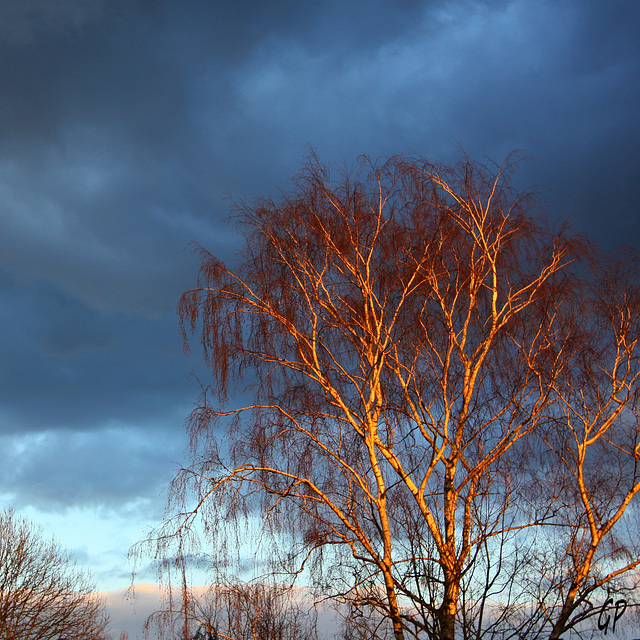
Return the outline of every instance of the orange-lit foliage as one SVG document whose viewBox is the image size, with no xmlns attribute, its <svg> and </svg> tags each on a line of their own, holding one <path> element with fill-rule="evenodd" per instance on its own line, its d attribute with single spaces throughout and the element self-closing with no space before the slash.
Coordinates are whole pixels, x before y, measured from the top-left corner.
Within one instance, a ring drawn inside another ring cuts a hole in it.
<svg viewBox="0 0 640 640">
<path fill-rule="evenodd" d="M 529 603 L 524 620 L 519 620 L 525 637 L 535 638 L 542 634 L 533 632 L 542 629 L 545 637 L 556 640 L 569 629 L 577 627 L 599 612 L 599 606 L 609 594 L 617 593 L 619 598 L 632 598 L 640 582 L 636 569 L 640 564 L 640 546 L 637 535 L 637 505 L 633 501 L 640 488 L 640 422 L 638 412 L 638 383 L 640 379 L 638 344 L 640 337 L 640 274 L 636 255 L 622 252 L 620 259 L 602 258 L 596 262 L 597 276 L 582 279 L 579 298 L 572 300 L 567 336 L 571 343 L 564 372 L 553 381 L 553 393 L 556 400 L 546 425 L 537 432 L 537 451 L 542 453 L 542 459 L 531 457 L 531 490 L 528 496 L 534 503 L 554 504 L 554 515 L 549 527 L 555 538 L 555 547 L 534 546 L 518 579 L 524 596 L 520 601 Z"/>
<path fill-rule="evenodd" d="M 318 586 L 337 601 L 389 620 L 394 638 L 427 637 L 454 640 L 457 621 L 479 633 L 489 618 L 483 603 L 507 589 L 514 576 L 513 543 L 524 530 L 560 524 L 553 506 L 565 487 L 550 473 L 552 501 L 525 509 L 517 504 L 527 447 L 534 451 L 567 406 L 564 428 L 575 429 L 578 375 L 589 380 L 584 392 L 599 398 L 598 370 L 585 354 L 596 317 L 574 332 L 576 308 L 588 314 L 594 306 L 583 303 L 583 285 L 590 279 L 588 266 L 574 266 L 588 247 L 584 241 L 551 230 L 530 214 L 536 203 L 530 194 L 515 194 L 509 183 L 511 164 L 493 170 L 464 158 L 456 167 L 437 166 L 419 158 L 393 158 L 378 166 L 363 160 L 355 171 L 334 179 L 314 158 L 297 178 L 292 192 L 278 201 L 239 206 L 239 221 L 246 240 L 239 269 L 232 271 L 203 249 L 199 286 L 183 295 L 179 309 L 185 332 L 198 331 L 215 380 L 189 424 L 195 456 L 193 468 L 181 475 L 175 486 L 197 487 L 200 501 L 187 517 L 202 514 L 214 538 L 228 533 L 228 523 L 236 517 L 260 514 L 266 528 L 286 544 L 276 559 L 293 575 L 309 568 Z M 626 408 L 635 392 L 635 374 L 626 378 L 614 401 Z M 616 346 L 623 355 L 635 353 L 635 345 L 614 340 L 602 344 L 612 362 Z M 236 409 L 239 380 L 254 384 L 249 404 Z M 498 623 L 506 624 L 514 617 L 505 609 Z M 637 439 L 627 444 L 637 460 Z M 585 363 L 578 373 L 574 365 L 580 357 Z M 622 374 L 620 367 L 610 374 L 616 381 Z"/>
</svg>

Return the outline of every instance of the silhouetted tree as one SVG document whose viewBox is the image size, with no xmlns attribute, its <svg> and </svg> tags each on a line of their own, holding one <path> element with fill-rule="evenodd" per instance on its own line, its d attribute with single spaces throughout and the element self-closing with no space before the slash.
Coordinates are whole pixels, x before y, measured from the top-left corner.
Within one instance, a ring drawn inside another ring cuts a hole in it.
<svg viewBox="0 0 640 640">
<path fill-rule="evenodd" d="M 219 637 L 215 629 L 211 629 L 204 625 L 201 625 L 193 636 L 193 640 L 219 640 Z"/>
</svg>

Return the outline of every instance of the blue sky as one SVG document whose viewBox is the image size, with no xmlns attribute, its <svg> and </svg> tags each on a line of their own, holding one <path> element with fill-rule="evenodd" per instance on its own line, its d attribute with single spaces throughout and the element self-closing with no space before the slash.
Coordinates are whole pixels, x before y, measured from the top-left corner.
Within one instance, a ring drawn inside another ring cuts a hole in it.
<svg viewBox="0 0 640 640">
<path fill-rule="evenodd" d="M 515 148 L 531 159 L 522 164 L 516 180 L 521 186 L 544 185 L 549 216 L 595 238 L 606 250 L 624 244 L 640 249 L 640 211 L 636 192 L 640 181 L 640 4 L 635 1 L 559 0 L 296 1 L 58 0 L 0 1 L 0 503 L 33 518 L 73 550 L 80 563 L 92 569 L 101 590 L 127 587 L 131 569 L 126 552 L 163 513 L 166 484 L 187 457 L 183 423 L 200 390 L 190 371 L 206 376 L 196 350 L 184 357 L 175 309 L 180 294 L 195 283 L 197 264 L 189 243 L 196 242 L 231 262 L 240 243 L 227 219 L 231 201 L 284 192 L 311 146 L 324 163 L 350 163 L 359 155 L 421 154 L 435 161 L 454 161 L 461 146 L 473 157 L 501 161 Z"/>
</svg>

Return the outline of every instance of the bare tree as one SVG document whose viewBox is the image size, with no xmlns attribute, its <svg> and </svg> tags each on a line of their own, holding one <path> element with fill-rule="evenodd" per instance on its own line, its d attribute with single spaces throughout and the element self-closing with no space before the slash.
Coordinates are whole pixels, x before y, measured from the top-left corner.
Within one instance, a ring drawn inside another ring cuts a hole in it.
<svg viewBox="0 0 640 640">
<path fill-rule="evenodd" d="M 569 630 L 584 628 L 585 621 L 601 614 L 603 605 L 619 612 L 620 602 L 629 600 L 629 609 L 639 601 L 634 593 L 639 584 L 640 544 L 637 535 L 637 495 L 640 490 L 640 421 L 639 408 L 640 355 L 638 351 L 640 336 L 640 275 L 637 257 L 627 252 L 615 258 L 591 260 L 592 273 L 583 273 L 580 293 L 566 308 L 567 365 L 551 386 L 557 399 L 546 426 L 538 431 L 530 449 L 529 496 L 532 502 L 554 504 L 554 515 L 538 533 L 516 578 L 521 588 L 521 607 L 512 608 L 508 626 L 516 637 L 556 639 Z"/>
<path fill-rule="evenodd" d="M 72 638 L 82 640 L 97 640 L 105 638 L 108 621 L 103 602 L 94 591 L 94 587 L 86 575 L 77 568 L 69 555 L 61 550 L 55 542 L 44 539 L 41 531 L 28 521 L 18 517 L 10 510 L 0 510 L 0 637 L 4 640 L 58 640 L 62 638 Z"/>
<path fill-rule="evenodd" d="M 438 166 L 419 158 L 394 158 L 378 166 L 363 160 L 357 171 L 332 182 L 328 171 L 312 158 L 296 181 L 293 192 L 278 202 L 264 201 L 238 207 L 239 220 L 246 239 L 242 264 L 233 272 L 203 249 L 199 286 L 183 295 L 179 310 L 186 330 L 198 331 L 215 380 L 189 421 L 195 464 L 177 478 L 173 489 L 185 496 L 194 487 L 199 501 L 177 519 L 183 529 L 199 514 L 222 550 L 231 522 L 261 514 L 264 532 L 272 534 L 286 552 L 267 551 L 293 577 L 307 569 L 329 596 L 347 606 L 368 607 L 390 622 L 395 639 L 426 636 L 454 640 L 462 589 L 469 589 L 472 573 L 485 600 L 492 594 L 507 563 L 495 563 L 506 537 L 551 517 L 544 509 L 525 519 L 514 508 L 511 491 L 521 463 L 513 452 L 524 438 L 546 424 L 569 359 L 561 323 L 563 305 L 574 289 L 569 271 L 585 243 L 549 229 L 529 213 L 536 200 L 510 188 L 510 163 L 492 170 L 465 158 L 455 167 Z M 254 398 L 239 408 L 224 406 L 239 379 L 253 384 Z M 480 633 L 478 611 L 464 624 Z M 475 571 L 484 553 L 486 572 Z"/>
<path fill-rule="evenodd" d="M 237 640 L 317 640 L 316 623 L 316 615 L 313 609 L 313 603 L 303 591 L 295 591 L 278 584 L 255 583 L 230 585 L 211 594 L 208 607 L 216 612 L 214 623 L 219 637 Z"/>
<path fill-rule="evenodd" d="M 152 615 L 146 622 L 147 631 L 153 629 L 162 636 L 206 640 L 317 640 L 316 617 L 313 600 L 304 591 L 288 589 L 284 584 L 268 583 L 244 583 L 237 581 L 226 585 L 218 584 L 210 586 L 203 594 L 189 588 L 167 608 Z"/>
</svg>

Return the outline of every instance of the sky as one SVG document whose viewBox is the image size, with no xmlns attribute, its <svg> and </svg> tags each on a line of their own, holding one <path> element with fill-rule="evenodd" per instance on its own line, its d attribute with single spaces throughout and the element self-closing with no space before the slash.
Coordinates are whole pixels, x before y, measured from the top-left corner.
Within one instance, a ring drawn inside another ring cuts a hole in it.
<svg viewBox="0 0 640 640">
<path fill-rule="evenodd" d="M 284 193 L 311 148 L 325 164 L 349 165 L 362 153 L 375 158 L 411 152 L 440 162 L 454 162 L 463 148 L 475 159 L 500 162 L 516 148 L 527 158 L 515 177 L 519 186 L 541 185 L 549 217 L 593 238 L 607 251 L 624 244 L 640 250 L 640 37 L 640 4 L 635 0 L 271 0 L 0 0 L 0 506 L 11 506 L 55 535 L 94 576 L 100 591 L 123 589 L 130 583 L 132 566 L 126 552 L 163 516 L 167 483 L 187 458 L 184 422 L 200 391 L 192 373 L 207 378 L 196 348 L 185 357 L 175 311 L 180 294 L 196 283 L 195 242 L 232 264 L 241 243 L 228 219 L 232 202 Z M 155 574 L 141 565 L 138 580 L 152 582 Z"/>
</svg>

